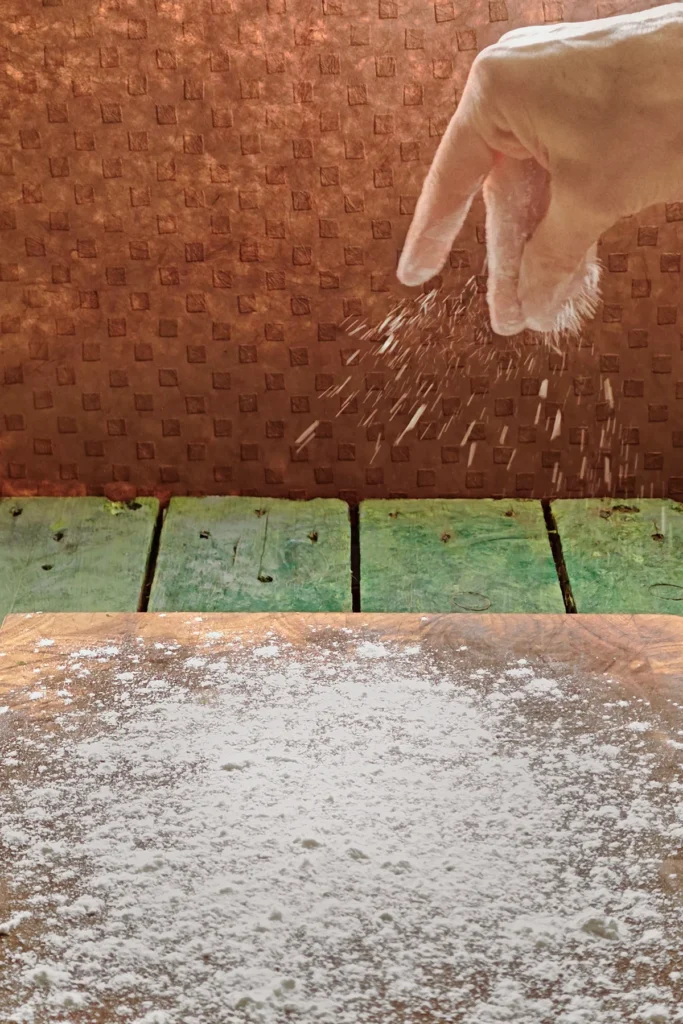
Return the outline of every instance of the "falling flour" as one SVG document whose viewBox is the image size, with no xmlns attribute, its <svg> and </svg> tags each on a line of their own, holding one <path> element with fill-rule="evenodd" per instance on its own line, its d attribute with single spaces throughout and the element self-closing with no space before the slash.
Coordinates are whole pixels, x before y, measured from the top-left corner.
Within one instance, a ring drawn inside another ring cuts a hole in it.
<svg viewBox="0 0 683 1024">
<path fill-rule="evenodd" d="M 294 1020 L 322 1024 L 615 1024 L 683 1021 L 683 921 L 679 865 L 683 843 L 683 790 L 676 748 L 659 734 L 657 713 L 604 678 L 579 680 L 520 660 L 499 671 L 460 648 L 445 657 L 419 644 L 386 643 L 370 633 L 314 629 L 304 649 L 286 646 L 278 637 L 237 642 L 214 633 L 191 651 L 147 642 L 80 652 L 64 661 L 58 680 L 37 682 L 59 711 L 33 719 L 9 705 L 1 726 L 3 784 L 0 790 L 2 858 L 10 868 L 7 907 L 0 911 L 0 1021 L 27 1024 L 78 1024 L 104 1020 L 125 1024 L 278 1024 Z"/>
</svg>

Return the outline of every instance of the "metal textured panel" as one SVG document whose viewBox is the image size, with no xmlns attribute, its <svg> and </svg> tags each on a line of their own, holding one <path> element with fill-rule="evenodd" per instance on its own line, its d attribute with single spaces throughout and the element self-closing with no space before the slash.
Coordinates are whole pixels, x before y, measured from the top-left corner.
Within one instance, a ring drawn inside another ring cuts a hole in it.
<svg viewBox="0 0 683 1024">
<path fill-rule="evenodd" d="M 675 202 L 619 223 L 603 241 L 604 303 L 582 339 L 558 353 L 540 347 L 532 336 L 507 341 L 489 335 L 482 303 L 485 244 L 482 205 L 476 203 L 440 281 L 444 294 L 457 294 L 471 277 L 476 294 L 452 346 L 416 350 L 409 384 L 430 397 L 419 426 L 394 444 L 412 417 L 410 401 L 399 406 L 394 372 L 368 340 L 359 346 L 342 325 L 349 315 L 377 323 L 403 292 L 394 278 L 397 258 L 424 175 L 477 52 L 511 28 L 537 22 L 593 18 L 624 9 L 620 3 L 352 0 L 11 0 L 2 58 L 0 116 L 0 475 L 5 493 L 235 493 L 293 497 L 578 496 L 592 493 L 683 496 L 683 370 L 678 317 L 683 204 Z M 315 438 L 301 448 L 296 439 L 316 420 Z M 363 420 L 379 393 L 373 423 Z"/>
</svg>

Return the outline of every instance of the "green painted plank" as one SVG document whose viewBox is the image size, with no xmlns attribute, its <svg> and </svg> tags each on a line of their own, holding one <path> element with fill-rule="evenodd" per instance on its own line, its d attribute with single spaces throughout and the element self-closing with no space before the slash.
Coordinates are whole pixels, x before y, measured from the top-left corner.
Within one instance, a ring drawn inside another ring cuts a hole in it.
<svg viewBox="0 0 683 1024">
<path fill-rule="evenodd" d="M 136 611 L 140 600 L 159 505 L 156 499 L 141 498 L 129 503 L 113 503 L 103 498 L 13 498 L 0 500 L 0 620 L 10 612 L 44 611 L 59 612 Z"/>
<path fill-rule="evenodd" d="M 564 605 L 540 503 L 531 501 L 461 500 L 433 500 L 367 501 L 360 505 L 361 607 L 364 612 L 564 612 Z"/>
<path fill-rule="evenodd" d="M 172 498 L 162 532 L 157 567 L 150 600 L 150 611 L 351 611 L 350 525 L 347 505 L 341 501 L 318 499 L 306 502 L 244 497 Z"/>
<path fill-rule="evenodd" d="M 554 501 L 552 505 L 570 583 L 578 612 L 633 613 L 666 613 L 683 614 L 683 505 L 667 500 L 569 499 Z"/>
</svg>

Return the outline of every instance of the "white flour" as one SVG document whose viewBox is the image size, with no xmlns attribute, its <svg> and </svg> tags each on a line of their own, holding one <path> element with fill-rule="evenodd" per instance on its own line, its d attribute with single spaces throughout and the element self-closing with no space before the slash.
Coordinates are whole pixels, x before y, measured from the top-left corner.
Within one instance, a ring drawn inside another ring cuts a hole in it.
<svg viewBox="0 0 683 1024">
<path fill-rule="evenodd" d="M 614 1024 L 683 1021 L 682 894 L 662 880 L 662 862 L 683 848 L 683 790 L 673 748 L 656 738 L 657 716 L 644 701 L 618 699 L 608 680 L 569 680 L 521 660 L 500 675 L 462 652 L 448 669 L 434 656 L 345 631 L 316 631 L 304 653 L 277 641 L 232 644 L 215 633 L 190 656 L 159 644 L 79 651 L 54 678 L 37 679 L 42 699 L 58 702 L 57 727 L 49 715 L 34 722 L 9 708 L 0 725 L 5 782 L 0 792 L 2 860 L 12 864 L 9 906 L 0 929 L 0 952 L 16 937 L 5 968 L 3 1022 L 91 1022 L 103 1003 L 116 1024 L 277 1024 L 296 1020 L 321 1024 L 501 1024 Z M 101 683 L 90 693 L 94 660 Z M 142 669 L 146 657 L 155 657 L 153 671 Z"/>
</svg>

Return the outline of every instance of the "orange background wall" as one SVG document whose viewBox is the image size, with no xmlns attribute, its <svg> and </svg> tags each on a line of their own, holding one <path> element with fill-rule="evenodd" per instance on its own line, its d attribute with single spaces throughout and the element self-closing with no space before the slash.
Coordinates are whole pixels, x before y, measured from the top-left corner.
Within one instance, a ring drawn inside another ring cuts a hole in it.
<svg viewBox="0 0 683 1024">
<path fill-rule="evenodd" d="M 451 352 L 435 346 L 410 378 L 430 396 L 430 409 L 415 432 L 392 445 L 411 417 L 409 403 L 389 418 L 396 395 L 390 368 L 375 359 L 376 342 L 357 343 L 340 325 L 349 314 L 377 321 L 403 293 L 394 277 L 397 256 L 427 167 L 478 51 L 512 28 L 545 21 L 594 18 L 619 10 L 619 4 L 506 0 L 155 0 L 7 0 L 0 78 L 0 473 L 4 493 L 252 493 L 287 496 L 537 496 L 607 493 L 683 496 L 683 372 L 679 307 L 683 201 L 618 224 L 603 241 L 604 304 L 582 339 L 557 355 L 532 338 L 491 337 L 482 304 L 485 247 L 482 206 L 476 205 L 439 283 L 444 294 L 457 293 L 473 274 L 479 294 Z M 299 452 L 295 441 L 315 419 L 317 438 Z M 384 387 L 373 424 L 363 426 L 363 414 Z M 558 409 L 563 413 L 560 434 L 550 440 Z"/>
</svg>

